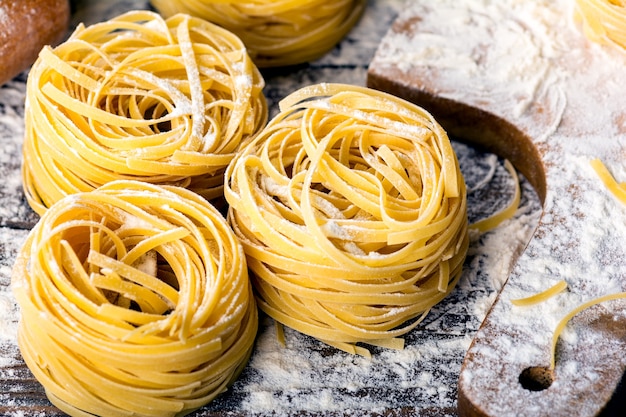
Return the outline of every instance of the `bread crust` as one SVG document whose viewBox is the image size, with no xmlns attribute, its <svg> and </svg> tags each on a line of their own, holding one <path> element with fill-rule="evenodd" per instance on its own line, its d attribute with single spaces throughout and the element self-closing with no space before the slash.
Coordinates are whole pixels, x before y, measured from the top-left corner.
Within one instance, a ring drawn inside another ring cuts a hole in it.
<svg viewBox="0 0 626 417">
<path fill-rule="evenodd" d="M 43 45 L 54 45 L 61 41 L 67 32 L 70 18 L 70 6 L 68 0 L 0 0 L 0 85 L 5 83 L 29 67 L 36 59 Z"/>
</svg>

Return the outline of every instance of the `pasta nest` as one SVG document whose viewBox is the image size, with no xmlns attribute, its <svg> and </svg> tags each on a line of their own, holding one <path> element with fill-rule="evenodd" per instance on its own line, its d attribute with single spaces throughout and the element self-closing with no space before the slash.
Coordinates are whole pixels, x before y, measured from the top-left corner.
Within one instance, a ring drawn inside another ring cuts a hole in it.
<svg viewBox="0 0 626 417">
<path fill-rule="evenodd" d="M 347 351 L 368 355 L 368 350 L 354 345 L 359 342 L 382 346 L 401 347 L 404 341 L 399 337 L 414 328 L 431 307 L 444 298 L 458 282 L 468 247 L 466 189 L 458 162 L 445 131 L 425 110 L 392 96 L 369 89 L 346 85 L 322 84 L 303 88 L 280 102 L 280 112 L 226 169 L 225 196 L 229 204 L 228 220 L 245 249 L 260 308 L 280 323 Z"/>
<path fill-rule="evenodd" d="M 152 5 L 163 15 L 170 16 L 181 12 L 200 17 L 220 25 L 237 34 L 247 47 L 256 64 L 260 67 L 275 67 L 292 65 L 309 62 L 322 56 L 333 48 L 352 28 L 358 21 L 365 10 L 366 0 L 249 0 L 245 1 L 235 0 L 151 0 Z"/>
<path fill-rule="evenodd" d="M 180 14 L 165 20 L 153 12 L 135 11 L 86 27 L 80 25 L 66 41 L 54 49 L 45 47 L 30 71 L 27 84 L 26 127 L 24 149 L 23 182 L 29 204 L 40 214 L 48 207 L 68 194 L 89 191 L 114 180 L 136 180 L 187 187 L 211 200 L 222 196 L 224 170 L 239 148 L 266 124 L 268 115 L 267 103 L 263 93 L 264 81 L 239 38 L 230 32 L 203 20 Z"/>
<path fill-rule="evenodd" d="M 17 339 L 25 362 L 43 386 L 51 402 L 70 415 L 129 416 L 181 416 L 206 404 L 231 384 L 246 364 L 253 346 L 258 324 L 257 310 L 249 279 L 243 250 L 223 216 L 199 195 L 180 187 L 155 185 L 134 181 L 114 181 L 94 191 L 68 196 L 50 207 L 30 233 L 18 255 L 12 274 L 12 287 L 23 314 Z"/>
<path fill-rule="evenodd" d="M 587 38 L 595 42 L 606 44 L 611 44 L 622 50 L 626 50 L 626 3 L 622 0 L 576 0 L 574 10 L 575 18 L 582 23 L 583 32 Z"/>
</svg>

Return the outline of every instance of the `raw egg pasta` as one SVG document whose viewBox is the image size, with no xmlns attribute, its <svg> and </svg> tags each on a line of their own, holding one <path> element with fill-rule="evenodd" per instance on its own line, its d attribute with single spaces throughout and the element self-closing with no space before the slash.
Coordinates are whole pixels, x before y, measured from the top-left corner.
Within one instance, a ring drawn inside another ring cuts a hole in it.
<svg viewBox="0 0 626 417">
<path fill-rule="evenodd" d="M 29 204 L 40 214 L 48 207 L 68 194 L 88 191 L 113 180 L 136 180 L 187 187 L 210 199 L 222 196 L 224 169 L 242 145 L 267 123 L 267 104 L 262 92 L 264 81 L 240 40 L 232 33 L 208 22 L 181 14 L 164 20 L 157 14 L 146 11 L 136 11 L 87 27 L 80 25 L 68 40 L 54 49 L 47 47 L 42 50 L 28 77 L 23 174 L 24 187 Z"/>
<path fill-rule="evenodd" d="M 443 299 L 458 282 L 468 246 L 465 182 L 447 135 L 429 113 L 415 105 L 378 91 L 347 85 L 319 84 L 296 91 L 280 103 L 280 112 L 228 167 L 224 192 L 229 205 L 228 220 L 244 247 L 261 309 L 278 322 L 349 352 L 367 355 L 368 351 L 355 343 L 394 347 L 402 347 L 401 336 L 414 328 L 431 307 Z"/>
<path fill-rule="evenodd" d="M 12 286 L 22 313 L 17 341 L 24 359 L 54 405 L 71 416 L 182 416 L 208 403 L 231 384 L 246 364 L 256 335 L 258 319 L 243 250 L 223 216 L 212 206 L 194 192 L 176 186 L 161 186 L 135 181 L 114 181 L 96 190 L 63 198 L 49 208 L 29 235 L 17 258 L 12 274 Z"/>
<path fill-rule="evenodd" d="M 595 298 L 587 302 L 582 304 L 569 312 L 566 316 L 561 319 L 557 325 L 553 334 L 551 345 L 551 360 L 549 369 L 554 370 L 556 365 L 556 354 L 558 341 L 565 328 L 572 318 L 581 312 L 593 306 L 615 300 L 626 300 L 626 292 L 622 292 L 618 293 L 614 293 Z"/>
<path fill-rule="evenodd" d="M 594 159 L 590 162 L 592 167 L 598 176 L 605 186 L 621 203 L 626 204 L 626 182 L 618 183 L 602 161 L 598 159 Z"/>
<path fill-rule="evenodd" d="M 197 16 L 218 24 L 237 34 L 248 48 L 253 59 L 259 67 L 272 67 L 292 65 L 307 62 L 320 57 L 331 49 L 351 30 L 362 14 L 365 8 L 366 0 L 280 0 L 249 0 L 245 1 L 235 0 L 150 0 L 154 7 L 163 15 L 169 16 L 182 12 Z"/>
<path fill-rule="evenodd" d="M 600 304 L 615 300 L 626 299 L 626 292 L 621 292 L 601 296 L 590 300 L 578 306 L 572 310 L 561 319 L 554 330 L 551 343 L 551 357 L 549 369 L 554 370 L 556 365 L 556 358 L 557 344 L 559 339 L 569 322 L 578 314 L 587 309 Z M 626 204 L 626 183 L 618 183 L 603 162 L 599 159 L 593 159 L 589 163 L 607 189 L 621 202 Z M 553 296 L 566 289 L 567 285 L 565 281 L 559 281 L 556 285 L 541 293 L 523 299 L 511 300 L 515 305 L 528 305 L 543 301 L 552 296 Z"/>
<path fill-rule="evenodd" d="M 545 290 L 527 297 L 511 299 L 512 304 L 518 306 L 529 306 L 544 302 L 552 297 L 553 297 L 565 290 L 567 287 L 567 281 L 561 280 L 549 288 Z"/>
<path fill-rule="evenodd" d="M 514 185 L 514 194 L 512 199 L 505 207 L 489 216 L 475 222 L 470 225 L 470 229 L 476 230 L 481 233 L 486 232 L 495 228 L 506 220 L 510 220 L 515 214 L 519 206 L 521 198 L 521 189 L 517 172 L 509 160 L 504 160 L 504 166 L 513 179 Z"/>
<path fill-rule="evenodd" d="M 623 49 L 626 48 L 626 3 L 622 0 L 576 0 L 575 12 L 576 16 L 582 23 L 584 34 L 591 40 L 595 42 L 613 44 Z"/>
</svg>

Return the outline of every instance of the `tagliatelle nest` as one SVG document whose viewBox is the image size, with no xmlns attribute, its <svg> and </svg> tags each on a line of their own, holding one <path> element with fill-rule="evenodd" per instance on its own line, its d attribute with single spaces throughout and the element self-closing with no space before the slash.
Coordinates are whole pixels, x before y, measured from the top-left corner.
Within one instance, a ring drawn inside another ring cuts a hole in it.
<svg viewBox="0 0 626 417">
<path fill-rule="evenodd" d="M 292 65 L 308 62 L 320 57 L 332 49 L 352 28 L 358 21 L 366 7 L 366 0 L 243 0 L 150 0 L 159 12 L 167 16 L 183 12 L 214 22 L 238 35 L 247 47 L 256 64 L 260 67 L 274 67 Z"/>
<path fill-rule="evenodd" d="M 230 32 L 200 19 L 179 14 L 166 20 L 149 11 L 136 11 L 87 27 L 79 26 L 67 41 L 55 48 L 44 47 L 28 76 L 24 157 L 24 185 L 29 204 L 39 213 L 68 194 L 88 191 L 113 180 L 139 180 L 157 184 L 172 184 L 189 188 L 210 199 L 222 196 L 224 169 L 242 145 L 267 123 L 267 104 L 262 92 L 264 81 L 239 38 Z"/>
<path fill-rule="evenodd" d="M 225 196 L 229 204 L 228 219 L 245 250 L 261 309 L 280 323 L 347 351 L 368 354 L 355 343 L 398 347 L 403 343 L 398 337 L 414 328 L 423 316 L 452 290 L 460 276 L 468 245 L 465 184 L 447 134 L 426 111 L 400 99 L 377 91 L 352 86 L 323 84 L 305 88 L 287 97 L 281 104 L 281 111 L 229 166 L 226 173 Z"/>
<path fill-rule="evenodd" d="M 136 181 L 115 181 L 93 191 L 65 197 L 47 210 L 29 235 L 17 258 L 12 275 L 12 287 L 22 312 L 18 341 L 23 358 L 53 404 L 70 415 L 181 416 L 208 403 L 231 384 L 246 364 L 252 349 L 258 326 L 257 312 L 242 248 L 223 217 L 212 205 L 192 191 L 172 186 L 158 186 Z"/>
</svg>

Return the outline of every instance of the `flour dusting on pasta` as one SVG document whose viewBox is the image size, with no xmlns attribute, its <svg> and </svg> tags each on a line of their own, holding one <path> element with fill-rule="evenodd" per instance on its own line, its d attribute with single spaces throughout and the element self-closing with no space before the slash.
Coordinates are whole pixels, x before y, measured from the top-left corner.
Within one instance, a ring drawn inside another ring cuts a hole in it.
<svg viewBox="0 0 626 417">
<path fill-rule="evenodd" d="M 185 15 L 176 15 L 166 20 L 150 11 L 135 11 L 89 26 L 79 25 L 69 39 L 54 49 L 46 46 L 28 76 L 24 150 L 24 189 L 31 207 L 40 214 L 48 207 L 68 194 L 89 191 L 113 180 L 136 180 L 187 187 L 211 200 L 221 198 L 224 169 L 243 143 L 255 135 L 267 120 L 267 105 L 263 93 L 264 81 L 240 39 L 229 31 L 203 20 Z"/>
<path fill-rule="evenodd" d="M 281 111 L 229 166 L 226 173 L 225 197 L 229 204 L 229 221 L 245 249 L 262 310 L 279 322 L 348 352 L 370 355 L 368 351 L 356 343 L 395 348 L 403 347 L 402 336 L 417 326 L 432 307 L 448 295 L 458 282 L 468 247 L 467 214 L 465 183 L 454 151 L 446 134 L 428 112 L 403 100 L 370 89 L 338 84 L 322 84 L 305 87 L 281 101 Z"/>
</svg>

